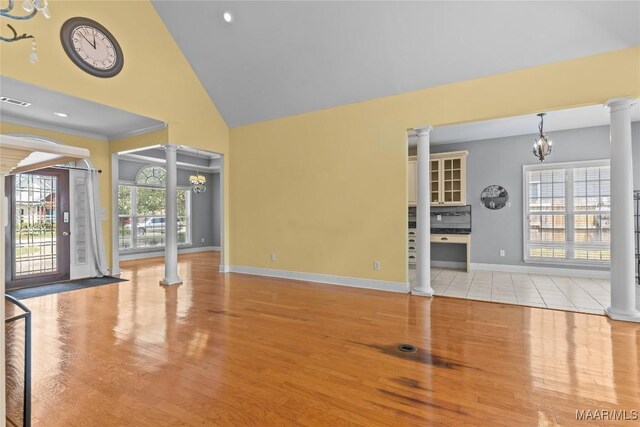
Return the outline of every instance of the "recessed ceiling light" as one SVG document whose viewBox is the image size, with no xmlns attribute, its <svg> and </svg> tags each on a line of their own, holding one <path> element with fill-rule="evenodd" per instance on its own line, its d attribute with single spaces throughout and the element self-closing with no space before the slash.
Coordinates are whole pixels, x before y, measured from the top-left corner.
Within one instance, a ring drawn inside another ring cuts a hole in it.
<svg viewBox="0 0 640 427">
<path fill-rule="evenodd" d="M 54 112 L 53 114 L 59 117 L 65 118 L 68 117 L 68 114 L 60 112 Z"/>
<path fill-rule="evenodd" d="M 225 11 L 223 14 L 223 18 L 225 22 L 230 23 L 233 21 L 233 16 L 230 11 Z"/>
</svg>

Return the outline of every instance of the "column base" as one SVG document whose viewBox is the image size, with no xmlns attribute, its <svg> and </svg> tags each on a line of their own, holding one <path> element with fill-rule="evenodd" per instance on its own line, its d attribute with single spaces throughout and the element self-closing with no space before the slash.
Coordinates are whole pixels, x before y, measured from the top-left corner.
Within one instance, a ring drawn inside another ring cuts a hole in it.
<svg viewBox="0 0 640 427">
<path fill-rule="evenodd" d="M 165 286 L 176 285 L 180 285 L 183 283 L 181 278 L 177 277 L 173 278 L 165 278 L 160 281 L 159 284 Z"/>
<path fill-rule="evenodd" d="M 433 289 L 427 290 L 416 289 L 412 289 L 411 291 L 411 295 L 420 296 L 432 297 L 434 294 L 434 293 Z"/>
<path fill-rule="evenodd" d="M 635 310 L 635 313 L 625 313 L 627 312 L 622 313 L 614 311 L 611 306 L 605 310 L 605 314 L 611 319 L 616 320 L 640 323 L 640 311 Z"/>
<path fill-rule="evenodd" d="M 222 265 L 219 266 L 219 272 L 222 273 L 229 273 L 229 266 L 220 264 Z"/>
</svg>

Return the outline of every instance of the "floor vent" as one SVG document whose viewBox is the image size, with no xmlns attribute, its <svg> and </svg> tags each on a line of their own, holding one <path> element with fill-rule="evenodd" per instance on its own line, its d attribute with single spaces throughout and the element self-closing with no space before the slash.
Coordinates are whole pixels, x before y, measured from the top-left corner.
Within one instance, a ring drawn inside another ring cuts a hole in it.
<svg viewBox="0 0 640 427">
<path fill-rule="evenodd" d="M 31 103 L 24 101 L 16 99 L 3 96 L 1 97 L 0 98 L 0 102 L 8 103 L 9 104 L 23 107 L 27 107 L 31 105 Z"/>
<path fill-rule="evenodd" d="M 409 353 L 413 353 L 417 351 L 417 348 L 414 346 L 410 344 L 401 344 L 397 347 L 399 351 Z"/>
</svg>

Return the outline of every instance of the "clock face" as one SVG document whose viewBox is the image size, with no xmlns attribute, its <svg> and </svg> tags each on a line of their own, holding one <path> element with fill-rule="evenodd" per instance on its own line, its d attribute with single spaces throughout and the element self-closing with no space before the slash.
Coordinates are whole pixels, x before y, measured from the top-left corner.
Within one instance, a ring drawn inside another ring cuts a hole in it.
<svg viewBox="0 0 640 427">
<path fill-rule="evenodd" d="M 66 53 L 75 64 L 85 71 L 95 76 L 102 77 L 112 77 L 121 71 L 123 64 L 123 56 L 121 48 L 115 38 L 108 30 L 98 23 L 87 18 L 72 18 L 64 23 L 61 30 L 61 41 Z"/>
</svg>

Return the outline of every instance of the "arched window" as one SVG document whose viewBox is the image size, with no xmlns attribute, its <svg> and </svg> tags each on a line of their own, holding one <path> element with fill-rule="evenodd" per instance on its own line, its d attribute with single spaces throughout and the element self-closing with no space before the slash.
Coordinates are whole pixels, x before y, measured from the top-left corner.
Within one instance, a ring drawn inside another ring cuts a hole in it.
<svg viewBox="0 0 640 427">
<path fill-rule="evenodd" d="M 166 171 L 163 167 L 154 165 L 142 167 L 138 173 L 136 177 L 136 184 L 140 185 L 155 186 L 164 187 L 166 182 Z"/>
<path fill-rule="evenodd" d="M 139 170 L 133 182 L 120 182 L 118 188 L 119 236 L 119 248 L 123 251 L 131 251 L 158 248 L 164 246 L 166 229 L 165 225 L 166 205 L 166 169 L 159 165 L 146 165 Z M 185 186 L 177 186 L 177 235 L 178 245 L 191 245 L 191 190 Z"/>
</svg>

